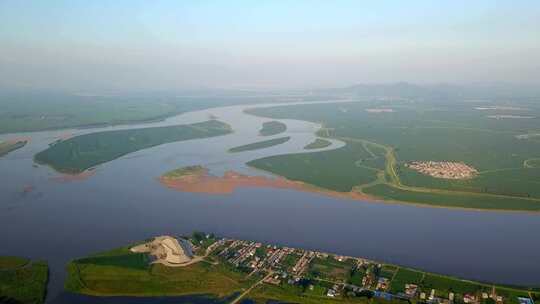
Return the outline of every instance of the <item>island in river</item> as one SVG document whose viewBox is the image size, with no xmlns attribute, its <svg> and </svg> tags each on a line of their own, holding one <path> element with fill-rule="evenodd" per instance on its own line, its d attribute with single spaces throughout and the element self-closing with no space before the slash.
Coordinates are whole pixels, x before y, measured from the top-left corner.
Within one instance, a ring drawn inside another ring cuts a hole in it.
<svg viewBox="0 0 540 304">
<path fill-rule="evenodd" d="M 99 132 L 82 135 L 58 141 L 45 150 L 36 154 L 34 158 L 37 163 L 48 165 L 61 173 L 78 174 L 103 163 L 113 160 L 129 153 L 167 143 L 224 135 L 233 132 L 228 124 L 215 120 L 210 120 L 205 122 L 183 125 L 160 127 Z"/>
<path fill-rule="evenodd" d="M 286 124 L 283 123 L 278 121 L 270 121 L 268 122 L 264 122 L 262 128 L 258 133 L 262 136 L 269 136 L 279 134 L 285 132 L 287 128 Z"/>
<path fill-rule="evenodd" d="M 233 153 L 256 150 L 271 147 L 277 145 L 282 144 L 290 140 L 291 136 L 285 136 L 287 137 L 283 137 L 267 140 L 261 141 L 245 145 L 234 147 L 230 149 L 229 148 L 229 152 Z"/>
<path fill-rule="evenodd" d="M 184 192 L 215 194 L 229 194 L 235 191 L 236 188 L 247 187 L 260 187 L 275 188 L 317 193 L 334 197 L 356 199 L 361 200 L 374 199 L 354 191 L 346 192 L 340 192 L 323 189 L 302 182 L 289 180 L 281 177 L 272 178 L 263 176 L 250 176 L 241 174 L 234 171 L 226 171 L 222 177 L 210 175 L 208 169 L 198 165 L 196 166 L 189 166 L 170 171 L 162 175 L 159 179 L 161 183 L 168 188 Z"/>
<path fill-rule="evenodd" d="M 140 297 L 205 295 L 223 302 L 236 303 L 249 299 L 257 303 L 266 303 L 273 301 L 288 303 L 425 303 L 462 303 L 485 304 L 491 303 L 528 304 L 540 298 L 540 293 L 532 289 L 502 286 L 465 280 L 457 278 L 389 264 L 380 263 L 362 258 L 262 243 L 253 241 L 216 237 L 215 235 L 197 232 L 190 236 L 179 237 L 161 236 L 144 242 L 72 261 L 68 266 L 67 291 L 96 296 L 135 296 Z M 173 265 L 163 262 L 164 259 L 174 261 Z M 181 258 L 182 264 L 177 263 Z"/>
</svg>

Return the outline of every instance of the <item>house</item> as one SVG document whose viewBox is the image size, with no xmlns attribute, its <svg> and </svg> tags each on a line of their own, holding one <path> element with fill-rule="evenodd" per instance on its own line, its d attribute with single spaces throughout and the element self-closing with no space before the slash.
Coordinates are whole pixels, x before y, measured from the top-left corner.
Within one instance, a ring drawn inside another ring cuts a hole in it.
<svg viewBox="0 0 540 304">
<path fill-rule="evenodd" d="M 477 301 L 477 300 L 476 296 L 475 296 L 471 294 L 465 294 L 463 297 L 463 302 L 466 303 L 476 303 Z"/>
<path fill-rule="evenodd" d="M 405 294 L 410 297 L 414 297 L 416 295 L 418 288 L 419 287 L 415 284 L 405 284 Z"/>
</svg>

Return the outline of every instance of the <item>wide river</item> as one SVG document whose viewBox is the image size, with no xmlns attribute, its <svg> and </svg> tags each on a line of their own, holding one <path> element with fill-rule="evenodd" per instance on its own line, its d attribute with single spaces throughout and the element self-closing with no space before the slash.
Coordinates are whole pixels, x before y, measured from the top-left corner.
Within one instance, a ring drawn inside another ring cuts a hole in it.
<svg viewBox="0 0 540 304">
<path fill-rule="evenodd" d="M 245 108 L 277 105 L 223 107 L 186 113 L 155 123 L 77 130 L 66 130 L 0 135 L 0 140 L 21 137 L 30 138 L 28 145 L 0 159 L 0 255 L 17 255 L 47 260 L 51 268 L 48 302 L 60 302 L 65 274 L 64 267 L 70 259 L 109 249 L 154 236 L 164 234 L 177 235 L 190 233 L 194 230 L 213 232 L 219 235 L 363 257 L 481 281 L 540 286 L 540 244 L 537 240 L 540 229 L 540 214 L 472 211 L 374 203 L 333 198 L 316 194 L 280 189 L 250 188 L 239 189 L 230 195 L 215 195 L 184 193 L 165 188 L 156 180 L 162 173 L 181 166 L 199 164 L 210 168 L 212 174 L 220 175 L 228 169 L 248 174 L 266 174 L 244 166 L 246 161 L 266 156 L 303 151 L 304 146 L 314 140 L 318 124 L 296 120 L 280 120 L 289 126 L 286 132 L 269 138 L 291 135 L 290 142 L 261 150 L 238 153 L 227 153 L 228 148 L 261 140 L 258 131 L 267 119 L 243 113 Z M 97 167 L 94 175 L 82 180 L 64 180 L 60 174 L 45 166 L 35 166 L 33 156 L 60 137 L 109 130 L 184 124 L 208 120 L 212 115 L 231 125 L 235 133 L 224 136 L 167 144 L 133 153 Z M 344 144 L 335 140 L 328 149 L 338 148 Z"/>
</svg>

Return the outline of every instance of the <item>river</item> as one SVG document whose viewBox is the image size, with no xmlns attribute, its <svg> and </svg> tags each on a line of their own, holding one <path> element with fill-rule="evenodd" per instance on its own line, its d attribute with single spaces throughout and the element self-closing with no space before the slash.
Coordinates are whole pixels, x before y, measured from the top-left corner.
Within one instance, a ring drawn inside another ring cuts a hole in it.
<svg viewBox="0 0 540 304">
<path fill-rule="evenodd" d="M 243 113 L 246 108 L 277 105 L 278 104 L 222 107 L 180 114 L 160 122 L 77 130 L 64 130 L 0 135 L 0 140 L 18 137 L 30 138 L 30 143 L 0 159 L 0 255 L 17 255 L 49 261 L 51 272 L 47 303 L 61 302 L 67 296 L 61 292 L 65 275 L 64 267 L 70 259 L 109 249 L 153 236 L 187 234 L 195 230 L 211 232 L 227 237 L 247 239 L 368 258 L 471 279 L 501 283 L 540 286 L 540 243 L 535 240 L 540 229 L 540 214 L 523 213 L 486 212 L 375 203 L 340 199 L 315 194 L 282 189 L 249 188 L 239 189 L 230 195 L 216 195 L 184 193 L 165 188 L 156 180 L 162 173 L 178 167 L 197 164 L 208 167 L 212 174 L 220 175 L 229 169 L 248 174 L 267 174 L 246 167 L 245 162 L 266 156 L 303 151 L 303 147 L 315 139 L 314 133 L 320 126 L 310 122 L 294 120 L 278 120 L 288 125 L 286 133 L 264 138 L 257 135 L 262 123 L 271 120 Z M 211 115 L 231 125 L 235 132 L 224 136 L 166 144 L 133 153 L 97 167 L 94 175 L 82 180 L 64 181 L 57 179 L 62 175 L 47 167 L 33 165 L 33 155 L 47 148 L 48 144 L 67 134 L 77 135 L 99 131 L 193 123 L 208 120 Z M 229 148 L 262 140 L 291 135 L 291 140 L 283 144 L 255 151 L 228 153 Z M 344 143 L 333 139 L 333 144 L 322 150 L 340 148 Z"/>
</svg>

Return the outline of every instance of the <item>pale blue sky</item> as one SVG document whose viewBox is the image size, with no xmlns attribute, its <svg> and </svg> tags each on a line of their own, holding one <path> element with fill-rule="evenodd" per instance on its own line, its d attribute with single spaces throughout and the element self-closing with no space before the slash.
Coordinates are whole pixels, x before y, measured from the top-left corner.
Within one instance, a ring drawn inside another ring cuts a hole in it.
<svg viewBox="0 0 540 304">
<path fill-rule="evenodd" d="M 306 87 L 350 85 L 354 83 L 406 81 L 415 82 L 539 82 L 540 75 L 540 1 L 231 1 L 16 1 L 0 0 L 0 84 L 78 89 L 86 86 L 108 88 L 164 89 L 187 87 Z"/>
</svg>

